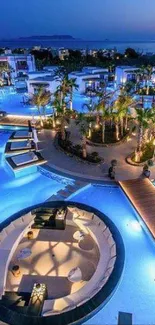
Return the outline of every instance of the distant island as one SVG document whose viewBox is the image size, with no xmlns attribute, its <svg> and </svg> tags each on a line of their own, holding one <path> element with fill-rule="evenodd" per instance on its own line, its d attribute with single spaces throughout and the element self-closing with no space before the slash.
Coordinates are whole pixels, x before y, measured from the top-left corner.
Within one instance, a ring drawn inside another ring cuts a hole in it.
<svg viewBox="0 0 155 325">
<path fill-rule="evenodd" d="M 75 40 L 75 38 L 70 35 L 53 35 L 49 36 L 45 35 L 42 36 L 38 35 L 33 35 L 35 36 L 21 37 L 18 39 L 23 40 L 29 39 L 34 40 L 52 40 L 50 39 L 55 40 Z"/>
</svg>

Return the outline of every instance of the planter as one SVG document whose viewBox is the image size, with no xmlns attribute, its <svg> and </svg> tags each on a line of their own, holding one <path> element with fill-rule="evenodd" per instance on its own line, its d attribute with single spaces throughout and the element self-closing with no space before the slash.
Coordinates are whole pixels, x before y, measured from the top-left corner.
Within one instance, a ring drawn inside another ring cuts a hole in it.
<svg viewBox="0 0 155 325">
<path fill-rule="evenodd" d="M 100 147 L 107 147 L 116 146 L 121 144 L 125 142 L 126 140 L 127 142 L 127 138 L 130 136 L 131 132 L 129 131 L 122 139 L 116 142 L 112 143 L 105 144 L 103 143 L 97 143 L 92 141 L 87 138 L 87 145 L 91 146 Z"/>
<path fill-rule="evenodd" d="M 79 155 L 75 153 L 74 149 L 72 148 L 71 147 L 71 151 L 68 151 L 60 145 L 59 140 L 59 135 L 57 134 L 55 138 L 54 144 L 56 148 L 60 150 L 66 154 L 67 155 L 74 158 L 78 161 L 83 162 L 81 163 L 86 163 L 90 165 L 101 165 L 99 164 L 104 163 L 104 159 L 99 158 L 101 159 L 100 161 L 92 162 L 92 161 L 88 159 L 88 157 L 85 159 L 80 156 L 80 153 Z"/>
<path fill-rule="evenodd" d="M 130 154 L 130 155 L 125 158 L 127 159 L 125 159 L 128 164 L 136 167 L 144 167 L 144 165 L 146 165 L 150 159 L 143 162 L 141 163 L 135 162 L 131 159 L 134 157 L 135 153 L 134 153 Z M 151 167 L 150 165 L 149 167 Z"/>
</svg>

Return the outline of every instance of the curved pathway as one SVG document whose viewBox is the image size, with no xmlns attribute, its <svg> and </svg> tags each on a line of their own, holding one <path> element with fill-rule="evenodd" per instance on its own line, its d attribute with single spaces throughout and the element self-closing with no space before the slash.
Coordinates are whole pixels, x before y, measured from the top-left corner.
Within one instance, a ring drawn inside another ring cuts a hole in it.
<svg viewBox="0 0 155 325">
<path fill-rule="evenodd" d="M 142 167 L 138 167 L 132 166 L 126 163 L 125 158 L 132 152 L 133 152 L 136 146 L 136 136 L 131 136 L 128 142 L 125 142 L 119 145 L 108 147 L 97 147 L 87 146 L 88 153 L 89 152 L 97 151 L 102 158 L 104 158 L 104 164 L 96 165 L 88 164 L 88 163 L 76 160 L 74 157 L 70 157 L 60 150 L 57 149 L 54 144 L 55 132 L 50 130 L 42 130 L 39 136 L 40 144 L 39 142 L 39 147 L 43 156 L 48 162 L 48 166 L 54 171 L 54 170 L 60 173 L 69 174 L 67 175 L 71 177 L 75 176 L 83 178 L 91 181 L 95 180 L 100 181 L 109 181 L 108 174 L 108 170 L 110 163 L 112 159 L 116 159 L 118 163 L 116 170 L 116 180 L 122 180 L 139 178 L 142 173 Z M 72 139 L 73 143 L 79 143 L 79 137 L 75 131 L 74 131 Z M 155 179 L 155 166 L 150 168 L 151 172 L 151 179 Z"/>
</svg>

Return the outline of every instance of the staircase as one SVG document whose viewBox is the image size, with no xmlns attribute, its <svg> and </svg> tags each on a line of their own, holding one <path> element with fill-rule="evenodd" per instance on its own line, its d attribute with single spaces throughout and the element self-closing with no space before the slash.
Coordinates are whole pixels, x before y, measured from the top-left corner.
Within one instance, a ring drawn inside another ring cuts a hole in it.
<svg viewBox="0 0 155 325">
<path fill-rule="evenodd" d="M 71 195 L 74 195 L 77 191 L 81 190 L 87 186 L 89 184 L 84 182 L 79 181 L 75 181 L 74 184 L 70 185 L 66 185 L 66 186 L 64 190 L 59 190 L 57 193 L 57 194 L 52 195 L 46 202 L 56 201 L 60 201 L 68 199 Z"/>
</svg>

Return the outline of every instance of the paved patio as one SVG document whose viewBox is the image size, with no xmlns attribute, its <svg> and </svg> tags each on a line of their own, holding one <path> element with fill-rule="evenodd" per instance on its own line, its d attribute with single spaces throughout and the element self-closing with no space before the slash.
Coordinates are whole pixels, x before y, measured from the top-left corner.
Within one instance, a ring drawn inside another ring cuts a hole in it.
<svg viewBox="0 0 155 325">
<path fill-rule="evenodd" d="M 87 146 L 87 151 L 90 153 L 96 151 L 99 153 L 100 157 L 104 158 L 104 163 L 96 166 L 85 162 L 79 161 L 74 157 L 70 157 L 60 150 L 57 149 L 54 144 L 55 132 L 50 130 L 43 130 L 39 135 L 40 142 L 39 147 L 44 158 L 48 161 L 48 165 L 53 169 L 59 172 L 67 173 L 72 176 L 77 176 L 85 178 L 100 180 L 109 180 L 108 175 L 108 170 L 110 163 L 112 159 L 117 159 L 116 176 L 116 180 L 122 180 L 138 178 L 142 175 L 142 167 L 138 167 L 132 166 L 126 163 L 125 158 L 135 150 L 136 146 L 136 136 L 131 136 L 128 142 L 127 141 L 119 145 L 107 147 L 99 147 Z M 80 136 L 77 129 L 72 125 L 72 136 L 71 138 L 73 143 L 80 143 Z M 155 179 L 155 166 L 150 168 L 151 172 L 151 179 Z"/>
</svg>

